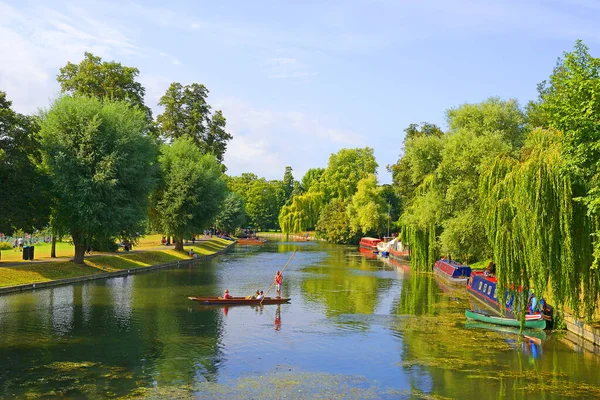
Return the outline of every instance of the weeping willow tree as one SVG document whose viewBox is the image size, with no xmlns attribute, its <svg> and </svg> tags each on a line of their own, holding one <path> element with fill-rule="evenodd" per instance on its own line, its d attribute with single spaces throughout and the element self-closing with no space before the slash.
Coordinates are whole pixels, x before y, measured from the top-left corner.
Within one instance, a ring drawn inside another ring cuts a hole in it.
<svg viewBox="0 0 600 400">
<path fill-rule="evenodd" d="M 279 222 L 282 232 L 287 234 L 304 231 L 315 226 L 318 220 L 324 197 L 322 192 L 315 192 L 313 193 L 308 193 L 298 196 L 293 197 L 292 203 L 282 208 L 279 215 Z"/>
<path fill-rule="evenodd" d="M 439 247 L 438 238 L 440 231 L 440 227 L 437 222 L 439 219 L 439 214 L 443 208 L 442 203 L 442 197 L 437 190 L 435 175 L 429 174 L 417 188 L 415 192 L 415 197 L 412 203 L 403 214 L 400 219 L 400 223 L 402 227 L 402 236 L 406 243 L 410 245 L 411 253 L 411 266 L 418 270 L 429 270 L 439 257 Z"/>
<path fill-rule="evenodd" d="M 498 156 L 485 168 L 480 178 L 480 197 L 486 232 L 491 244 L 494 259 L 498 267 L 498 279 L 500 287 L 521 287 L 526 294 L 532 284 L 538 294 L 543 295 L 551 291 L 554 300 L 560 308 L 566 304 L 579 314 L 582 300 L 584 314 L 589 318 L 597 307 L 598 291 L 598 270 L 592 267 L 593 257 L 593 235 L 598 223 L 587 214 L 585 205 L 579 199 L 586 190 L 573 180 L 565 166 L 562 135 L 557 131 L 538 128 L 529 135 L 520 160 L 505 156 Z M 525 297 L 517 296 L 520 308 L 523 312 Z"/>
</svg>

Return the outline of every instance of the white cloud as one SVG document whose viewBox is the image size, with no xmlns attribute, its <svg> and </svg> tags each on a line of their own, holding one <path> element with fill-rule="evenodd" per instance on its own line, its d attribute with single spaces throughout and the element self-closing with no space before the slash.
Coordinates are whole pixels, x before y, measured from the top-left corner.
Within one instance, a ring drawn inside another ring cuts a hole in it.
<svg viewBox="0 0 600 400">
<path fill-rule="evenodd" d="M 199 23 L 193 23 L 190 25 L 191 29 L 192 29 L 196 30 L 201 28 L 201 24 Z"/>
<path fill-rule="evenodd" d="M 227 98 L 216 102 L 215 109 L 222 109 L 227 120 L 228 131 L 233 135 L 233 140 L 229 143 L 225 159 L 229 174 L 238 175 L 244 172 L 251 172 L 269 179 L 281 179 L 286 166 L 292 166 L 295 178 L 300 179 L 309 168 L 318 167 L 326 167 L 330 155 L 345 147 L 364 147 L 370 144 L 361 135 L 339 128 L 334 120 L 323 118 L 316 118 L 297 111 L 282 112 L 269 109 L 258 109 L 242 100 L 234 98 Z"/>
<path fill-rule="evenodd" d="M 41 107 L 47 106 L 49 99 L 54 98 L 59 91 L 59 87 L 55 79 L 60 67 L 64 66 L 69 61 L 80 60 L 86 50 L 98 55 L 109 56 L 126 52 L 135 52 L 140 50 L 118 30 L 94 19 L 81 9 L 71 9 L 69 14 L 64 14 L 52 9 L 31 7 L 25 12 L 0 2 L 0 76 L 0 88 L 6 91 L 9 99 L 13 101 L 13 106 L 20 112 L 30 113 Z"/>
</svg>

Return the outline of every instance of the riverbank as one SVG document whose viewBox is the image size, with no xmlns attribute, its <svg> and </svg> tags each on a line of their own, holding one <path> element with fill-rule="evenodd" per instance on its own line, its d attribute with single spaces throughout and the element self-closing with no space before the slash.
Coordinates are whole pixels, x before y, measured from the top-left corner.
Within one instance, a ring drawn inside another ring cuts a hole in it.
<svg viewBox="0 0 600 400">
<path fill-rule="evenodd" d="M 129 253 L 119 253 L 98 255 L 86 258 L 84 265 L 79 265 L 69 261 L 24 262 L 0 268 L 0 294 L 16 292 L 38 288 L 68 284 L 82 281 L 134 274 L 164 268 L 189 264 L 206 260 L 228 250 L 235 242 L 215 237 L 186 246 L 186 250 L 193 249 L 198 257 L 194 258 L 190 257 L 187 252 L 176 251 L 171 248 L 155 250 L 140 250 Z"/>
</svg>

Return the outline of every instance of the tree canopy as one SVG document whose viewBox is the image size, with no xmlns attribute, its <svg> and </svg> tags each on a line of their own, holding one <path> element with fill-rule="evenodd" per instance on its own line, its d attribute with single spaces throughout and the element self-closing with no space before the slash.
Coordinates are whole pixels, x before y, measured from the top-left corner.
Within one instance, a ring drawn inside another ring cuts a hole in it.
<svg viewBox="0 0 600 400">
<path fill-rule="evenodd" d="M 133 238 L 143 231 L 143 224 L 147 214 L 148 196 L 153 187 L 156 150 L 152 140 L 144 134 L 147 124 L 144 112 L 130 106 L 127 102 L 107 100 L 80 96 L 63 96 L 56 100 L 45 114 L 41 122 L 40 139 L 44 168 L 50 179 L 53 203 L 53 228 L 71 235 L 75 248 L 75 262 L 82 263 L 85 248 L 92 240 L 117 237 Z"/>
<path fill-rule="evenodd" d="M 57 78 L 63 92 L 71 94 L 88 96 L 103 99 L 120 100 L 143 109 L 148 122 L 152 122 L 152 113 L 150 108 L 144 104 L 145 88 L 136 79 L 140 72 L 137 68 L 124 66 L 115 61 L 103 62 L 101 57 L 95 56 L 91 53 L 85 52 L 83 60 L 78 64 L 68 62 L 66 66 L 61 68 Z"/>
<path fill-rule="evenodd" d="M 182 250 L 184 238 L 210 227 L 215 218 L 219 214 L 220 207 L 227 194 L 227 187 L 216 159 L 212 154 L 202 154 L 190 137 L 182 137 L 162 146 L 159 160 L 162 176 L 156 191 L 152 194 L 152 202 L 151 217 L 154 226 L 164 233 L 173 236 L 178 250 Z"/>
<path fill-rule="evenodd" d="M 0 215 L 0 232 L 10 234 L 16 230 L 31 231 L 42 228 L 47 224 L 51 202 L 47 195 L 47 186 L 45 178 L 36 167 L 40 157 L 38 142 L 35 136 L 39 128 L 36 118 L 27 116 L 14 112 L 11 108 L 11 102 L 6 98 L 6 94 L 0 91 L 0 199 L 2 199 L 2 211 Z"/>
<path fill-rule="evenodd" d="M 157 117 L 158 126 L 162 136 L 167 139 L 172 140 L 184 137 L 190 138 L 203 154 L 213 154 L 221 164 L 228 142 L 233 137 L 225 130 L 227 121 L 220 110 L 211 115 L 211 107 L 207 101 L 209 91 L 204 85 L 196 83 L 185 86 L 175 82 L 170 85 L 165 94 L 161 98 L 159 104 L 164 107 L 164 112 Z"/>
</svg>

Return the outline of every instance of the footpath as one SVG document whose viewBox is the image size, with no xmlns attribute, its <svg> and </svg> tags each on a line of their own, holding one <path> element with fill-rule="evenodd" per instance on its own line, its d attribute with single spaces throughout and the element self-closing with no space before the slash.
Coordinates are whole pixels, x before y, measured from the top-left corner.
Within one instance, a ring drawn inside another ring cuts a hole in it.
<svg viewBox="0 0 600 400">
<path fill-rule="evenodd" d="M 85 264 L 81 265 L 75 264 L 67 257 L 16 262 L 0 262 L 0 295 L 91 280 L 122 276 L 152 271 L 158 269 L 186 266 L 208 260 L 229 250 L 236 242 L 214 237 L 185 245 L 186 252 L 175 251 L 173 246 L 155 246 L 126 252 L 93 254 L 85 257 Z M 194 257 L 189 256 L 189 249 L 194 250 Z"/>
</svg>

